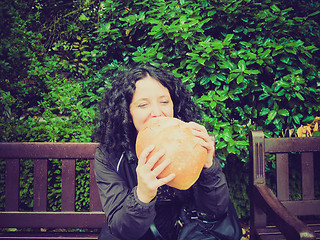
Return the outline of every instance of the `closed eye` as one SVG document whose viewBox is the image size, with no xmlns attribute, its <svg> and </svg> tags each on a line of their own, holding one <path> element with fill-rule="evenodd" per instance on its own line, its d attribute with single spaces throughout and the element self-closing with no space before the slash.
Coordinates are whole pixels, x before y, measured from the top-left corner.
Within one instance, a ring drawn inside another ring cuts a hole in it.
<svg viewBox="0 0 320 240">
<path fill-rule="evenodd" d="M 138 107 L 141 108 L 145 107 L 149 104 L 145 103 L 141 103 L 143 104 L 139 104 Z"/>
</svg>

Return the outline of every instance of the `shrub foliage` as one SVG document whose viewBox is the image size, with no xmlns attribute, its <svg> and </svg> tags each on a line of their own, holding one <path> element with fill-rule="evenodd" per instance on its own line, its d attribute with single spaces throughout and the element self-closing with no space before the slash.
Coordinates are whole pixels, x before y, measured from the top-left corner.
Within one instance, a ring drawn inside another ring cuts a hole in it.
<svg viewBox="0 0 320 240">
<path fill-rule="evenodd" d="M 267 136 L 289 136 L 289 129 L 297 129 L 303 124 L 311 122 L 320 111 L 320 59 L 319 2 L 310 0 L 275 1 L 267 0 L 187 0 L 171 1 L 161 0 L 149 1 L 91 0 L 81 1 L 58 0 L 54 1 L 40 0 L 31 1 L 5 0 L 0 3 L 1 12 L 0 91 L 1 96 L 0 111 L 1 141 L 92 141 L 96 104 L 101 98 L 101 94 L 109 84 L 109 77 L 124 65 L 147 63 L 168 68 L 186 84 L 203 113 L 202 122 L 216 138 L 216 151 L 226 168 L 232 191 L 232 197 L 238 201 L 238 213 L 244 217 L 248 216 L 246 186 L 236 184 L 247 182 L 248 131 L 259 129 L 264 130 Z M 232 162 L 241 168 L 244 175 L 234 176 Z M 86 187 L 79 178 L 79 187 L 79 193 Z"/>
</svg>

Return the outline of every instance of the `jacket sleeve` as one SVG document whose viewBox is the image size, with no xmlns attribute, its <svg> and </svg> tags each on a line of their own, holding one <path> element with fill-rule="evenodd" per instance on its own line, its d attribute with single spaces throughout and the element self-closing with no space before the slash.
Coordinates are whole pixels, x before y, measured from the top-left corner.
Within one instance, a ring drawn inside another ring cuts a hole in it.
<svg viewBox="0 0 320 240">
<path fill-rule="evenodd" d="M 124 180 L 118 173 L 115 168 L 111 163 L 112 159 L 108 159 L 108 156 L 99 148 L 97 148 L 95 159 L 95 170 L 96 180 L 98 187 L 102 206 L 107 218 L 108 225 L 112 234 L 122 239 L 137 239 L 144 235 L 155 218 L 155 200 L 147 204 L 142 202 L 137 198 L 136 191 L 136 186 L 132 189 L 129 188 Z"/>
<path fill-rule="evenodd" d="M 225 176 L 220 165 L 218 158 L 214 157 L 212 166 L 207 169 L 203 169 L 201 174 L 197 182 L 194 186 L 194 194 L 195 204 L 198 209 L 207 213 L 208 213 L 214 217 L 218 217 L 224 214 L 227 210 L 228 205 L 230 196 L 229 197 L 229 192 Z"/>
</svg>

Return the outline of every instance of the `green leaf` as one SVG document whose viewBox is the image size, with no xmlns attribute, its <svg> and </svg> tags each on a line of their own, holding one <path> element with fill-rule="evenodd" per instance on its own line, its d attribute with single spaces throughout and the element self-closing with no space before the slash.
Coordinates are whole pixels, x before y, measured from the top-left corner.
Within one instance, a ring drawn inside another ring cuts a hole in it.
<svg viewBox="0 0 320 240">
<path fill-rule="evenodd" d="M 281 80 L 276 82 L 278 83 L 277 84 L 281 87 L 286 88 L 284 89 L 289 89 L 291 86 L 292 85 L 288 83 Z"/>
<path fill-rule="evenodd" d="M 295 93 L 298 98 L 303 101 L 306 99 L 298 92 L 297 92 Z"/>
<path fill-rule="evenodd" d="M 284 63 L 288 64 L 290 60 L 290 57 L 282 57 L 280 60 Z"/>
<path fill-rule="evenodd" d="M 228 96 L 227 95 L 223 95 L 219 96 L 215 95 L 214 97 L 213 95 L 213 99 L 216 101 L 224 102 L 227 98 L 228 100 Z"/>
<path fill-rule="evenodd" d="M 224 47 L 223 43 L 221 43 L 223 42 L 219 40 L 215 40 L 212 44 L 212 48 L 218 50 L 225 48 Z"/>
<path fill-rule="evenodd" d="M 222 137 L 226 142 L 230 142 L 232 139 L 232 135 L 230 129 L 225 129 L 223 133 L 222 132 Z"/>
<path fill-rule="evenodd" d="M 270 97 L 270 95 L 265 93 L 264 93 L 260 95 L 259 96 L 259 100 L 263 100 L 269 97 Z"/>
<path fill-rule="evenodd" d="M 161 60 L 163 58 L 164 54 L 160 52 L 157 53 L 157 58 Z"/>
<path fill-rule="evenodd" d="M 269 113 L 270 111 L 270 109 L 266 108 L 262 108 L 260 112 L 260 116 L 263 116 Z"/>
<path fill-rule="evenodd" d="M 231 72 L 235 71 L 231 69 L 233 69 L 235 67 L 233 63 L 230 61 L 222 61 L 224 62 L 219 62 L 218 64 L 220 68 L 227 69 L 232 70 L 232 71 Z"/>
<path fill-rule="evenodd" d="M 315 16 L 316 15 L 320 13 L 320 11 L 317 11 L 313 13 L 308 15 L 307 17 Z"/>
<path fill-rule="evenodd" d="M 297 54 L 297 50 L 292 48 L 285 48 L 285 51 L 289 53 L 291 53 L 295 55 Z"/>
<path fill-rule="evenodd" d="M 314 131 L 312 135 L 314 137 L 320 137 L 320 131 Z"/>
<path fill-rule="evenodd" d="M 294 122 L 298 124 L 299 126 L 300 124 L 300 119 L 298 115 L 297 115 L 293 116 L 293 118 Z"/>
<path fill-rule="evenodd" d="M 238 67 L 240 68 L 242 72 L 246 69 L 246 64 L 244 60 L 240 60 L 238 63 Z"/>
<path fill-rule="evenodd" d="M 199 64 L 200 63 L 201 65 L 205 65 L 204 64 L 206 60 L 207 59 L 202 58 L 198 58 L 197 60 Z"/>
<path fill-rule="evenodd" d="M 307 116 L 307 117 L 303 119 L 303 122 L 309 123 L 313 121 L 314 120 L 314 116 Z"/>
<path fill-rule="evenodd" d="M 262 53 L 258 55 L 262 58 L 265 58 L 269 56 L 271 52 L 271 49 L 267 49 Z"/>
<path fill-rule="evenodd" d="M 275 12 L 280 12 L 281 11 L 276 5 L 272 5 L 270 8 Z"/>
<path fill-rule="evenodd" d="M 237 78 L 237 84 L 239 84 L 243 82 L 244 80 L 244 76 L 240 74 Z"/>
<path fill-rule="evenodd" d="M 230 71 L 232 72 L 230 73 L 240 73 L 244 72 L 240 69 L 235 69 Z"/>
<path fill-rule="evenodd" d="M 227 35 L 224 40 L 223 42 L 225 43 L 229 43 L 232 39 L 234 35 L 235 34 L 227 34 Z"/>
<path fill-rule="evenodd" d="M 199 54 L 194 53 L 190 52 L 185 55 L 187 55 L 195 58 L 199 58 Z"/>
<path fill-rule="evenodd" d="M 217 103 L 218 102 L 211 101 L 209 105 L 211 109 L 214 109 L 216 107 Z"/>
<path fill-rule="evenodd" d="M 248 146 L 249 144 L 249 142 L 245 141 L 236 141 L 235 144 L 241 146 Z"/>
<path fill-rule="evenodd" d="M 280 109 L 278 112 L 279 115 L 285 116 L 289 116 L 289 111 L 286 109 Z"/>
<path fill-rule="evenodd" d="M 200 80 L 200 84 L 203 85 L 205 85 L 210 82 L 210 78 L 208 77 L 204 77 Z M 211 101 L 211 98 L 210 99 Z"/>
<path fill-rule="evenodd" d="M 277 111 L 275 110 L 271 110 L 268 114 L 268 121 L 272 121 L 276 116 L 277 115 Z"/>
<path fill-rule="evenodd" d="M 230 142 L 227 147 L 227 152 L 231 153 L 235 153 L 235 148 L 234 143 L 233 141 L 231 145 Z"/>
<path fill-rule="evenodd" d="M 260 70 L 244 70 L 244 73 L 250 75 L 255 75 L 260 73 Z"/>
<path fill-rule="evenodd" d="M 223 141 L 219 142 L 218 142 L 215 147 L 217 148 L 215 149 L 222 149 L 226 147 L 227 145 L 227 143 Z"/>
<path fill-rule="evenodd" d="M 84 21 L 89 20 L 91 19 L 89 18 L 83 13 L 82 13 L 79 18 L 80 21 Z"/>
<path fill-rule="evenodd" d="M 260 66 L 265 62 L 261 59 L 258 59 L 257 62 Z"/>
</svg>

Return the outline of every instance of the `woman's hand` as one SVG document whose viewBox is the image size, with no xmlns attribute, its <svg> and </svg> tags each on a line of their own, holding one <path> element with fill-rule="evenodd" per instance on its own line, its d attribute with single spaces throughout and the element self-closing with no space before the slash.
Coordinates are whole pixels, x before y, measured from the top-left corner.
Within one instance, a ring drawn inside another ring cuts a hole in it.
<svg viewBox="0 0 320 240">
<path fill-rule="evenodd" d="M 155 169 L 154 166 L 164 155 L 165 153 L 164 149 L 157 152 L 147 161 L 147 157 L 151 154 L 155 147 L 154 145 L 151 145 L 142 151 L 138 161 L 138 165 L 136 170 L 138 183 L 137 190 L 137 195 L 140 201 L 148 203 L 155 197 L 157 193 L 157 189 L 161 186 L 166 184 L 174 179 L 175 175 L 171 174 L 166 177 L 162 178 L 158 178 L 159 174 L 171 163 L 170 159 L 166 159 L 158 166 Z"/>
<path fill-rule="evenodd" d="M 202 146 L 207 149 L 207 158 L 204 165 L 204 168 L 210 168 L 213 162 L 213 157 L 215 154 L 215 146 L 214 137 L 209 136 L 209 135 L 205 127 L 201 125 L 194 122 L 191 122 L 187 123 L 188 127 L 191 128 L 193 135 L 199 138 L 199 142 L 201 145 Z"/>
</svg>

